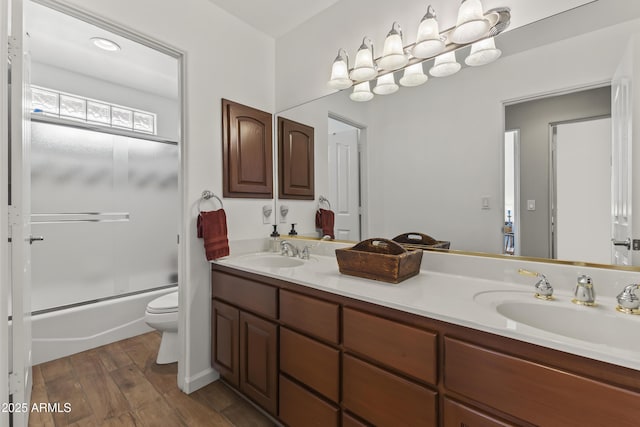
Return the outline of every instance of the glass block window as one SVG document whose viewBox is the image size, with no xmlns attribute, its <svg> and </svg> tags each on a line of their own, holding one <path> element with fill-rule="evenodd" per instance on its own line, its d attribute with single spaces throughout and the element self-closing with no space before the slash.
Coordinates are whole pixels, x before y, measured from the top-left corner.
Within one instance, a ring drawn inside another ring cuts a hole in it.
<svg viewBox="0 0 640 427">
<path fill-rule="evenodd" d="M 32 106 L 34 114 L 39 114 L 67 119 L 83 121 L 89 123 L 104 126 L 124 129 L 136 132 L 157 135 L 157 118 L 156 114 L 131 108 L 108 103 L 75 95 L 36 86 L 32 86 Z"/>
</svg>

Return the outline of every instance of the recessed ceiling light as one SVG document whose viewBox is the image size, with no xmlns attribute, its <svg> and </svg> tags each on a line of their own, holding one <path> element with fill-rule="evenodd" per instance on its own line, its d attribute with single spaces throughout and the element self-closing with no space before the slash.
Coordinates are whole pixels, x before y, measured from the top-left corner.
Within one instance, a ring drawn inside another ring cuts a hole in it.
<svg viewBox="0 0 640 427">
<path fill-rule="evenodd" d="M 98 37 L 93 37 L 91 39 L 95 46 L 96 46 L 101 49 L 108 51 L 116 51 L 121 50 L 121 47 L 116 43 L 110 40 L 104 38 Z"/>
</svg>

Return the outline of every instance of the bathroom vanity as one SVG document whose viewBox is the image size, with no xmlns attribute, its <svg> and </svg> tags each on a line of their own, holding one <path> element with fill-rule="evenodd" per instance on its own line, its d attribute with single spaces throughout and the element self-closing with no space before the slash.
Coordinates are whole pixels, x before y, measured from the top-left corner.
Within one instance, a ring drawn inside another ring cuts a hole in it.
<svg viewBox="0 0 640 427">
<path fill-rule="evenodd" d="M 258 254 L 253 264 L 250 257 L 231 257 L 212 264 L 212 363 L 224 380 L 284 424 L 290 426 L 469 426 L 637 426 L 640 422 L 640 373 L 636 360 L 625 366 L 580 355 L 580 351 L 567 352 L 541 345 L 545 337 L 525 328 L 512 334 L 532 334 L 532 339 L 516 339 L 507 332 L 501 333 L 497 322 L 487 310 L 474 308 L 473 295 L 484 294 L 483 288 L 511 292 L 507 285 L 422 271 L 420 275 L 396 285 L 339 275 L 335 258 L 318 256 L 302 265 L 272 267 Z M 436 307 L 451 306 L 451 298 L 461 299 L 450 312 Z"/>
</svg>

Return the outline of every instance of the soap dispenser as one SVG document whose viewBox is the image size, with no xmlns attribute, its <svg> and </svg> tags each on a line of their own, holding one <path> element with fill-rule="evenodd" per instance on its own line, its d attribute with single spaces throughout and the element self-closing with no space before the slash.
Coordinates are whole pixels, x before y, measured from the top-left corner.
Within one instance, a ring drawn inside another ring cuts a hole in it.
<svg viewBox="0 0 640 427">
<path fill-rule="evenodd" d="M 296 236 L 298 234 L 295 228 L 296 223 L 292 223 L 291 226 L 291 230 L 289 232 L 289 236 Z"/>
<path fill-rule="evenodd" d="M 277 230 L 277 225 L 273 225 L 273 231 L 270 235 L 271 238 L 270 247 L 271 252 L 279 252 L 280 250 L 280 238 L 279 240 L 280 235 Z"/>
</svg>

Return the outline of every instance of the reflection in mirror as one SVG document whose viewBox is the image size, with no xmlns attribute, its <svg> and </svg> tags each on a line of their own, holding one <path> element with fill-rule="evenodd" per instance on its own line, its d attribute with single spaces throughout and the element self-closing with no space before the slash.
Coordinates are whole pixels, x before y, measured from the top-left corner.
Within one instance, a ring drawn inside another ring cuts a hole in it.
<svg viewBox="0 0 640 427">
<path fill-rule="evenodd" d="M 313 222 L 318 196 L 329 194 L 330 178 L 328 155 L 328 117 L 338 117 L 360 128 L 360 157 L 362 232 L 360 238 L 381 237 L 390 238 L 406 232 L 420 232 L 451 243 L 450 249 L 497 254 L 505 253 L 505 221 L 509 221 L 505 209 L 505 130 L 514 130 L 518 127 L 505 127 L 505 107 L 538 98 L 594 89 L 607 104 L 608 110 L 576 117 L 552 119 L 546 123 L 540 150 L 520 149 L 520 162 L 513 164 L 521 176 L 514 183 L 514 203 L 511 221 L 515 238 L 506 249 L 522 256 L 552 258 L 552 238 L 549 224 L 551 147 L 549 125 L 579 118 L 611 115 L 615 136 L 616 115 L 606 91 L 612 90 L 615 99 L 616 80 L 632 79 L 633 66 L 623 67 L 638 56 L 638 43 L 632 44 L 640 27 L 637 10 L 609 26 L 575 27 L 575 17 L 582 19 L 590 9 L 578 9 L 504 33 L 496 38 L 496 45 L 504 51 L 501 60 L 486 66 L 471 70 L 464 68 L 456 75 L 445 78 L 432 78 L 420 87 L 402 88 L 394 95 L 376 97 L 368 103 L 350 102 L 347 92 L 339 92 L 281 112 L 281 116 L 316 127 L 316 198 L 314 202 L 295 204 L 288 201 L 290 222 L 297 222 L 302 235 L 318 235 Z M 585 262 L 581 254 L 565 253 L 561 259 Z M 624 102 L 640 101 L 639 92 L 629 92 Z M 571 29 L 559 38 L 552 38 L 556 28 Z M 536 34 L 544 34 L 544 46 L 533 43 Z M 533 212 L 544 221 L 527 221 Z M 530 185 L 546 191 L 528 189 Z"/>
</svg>

